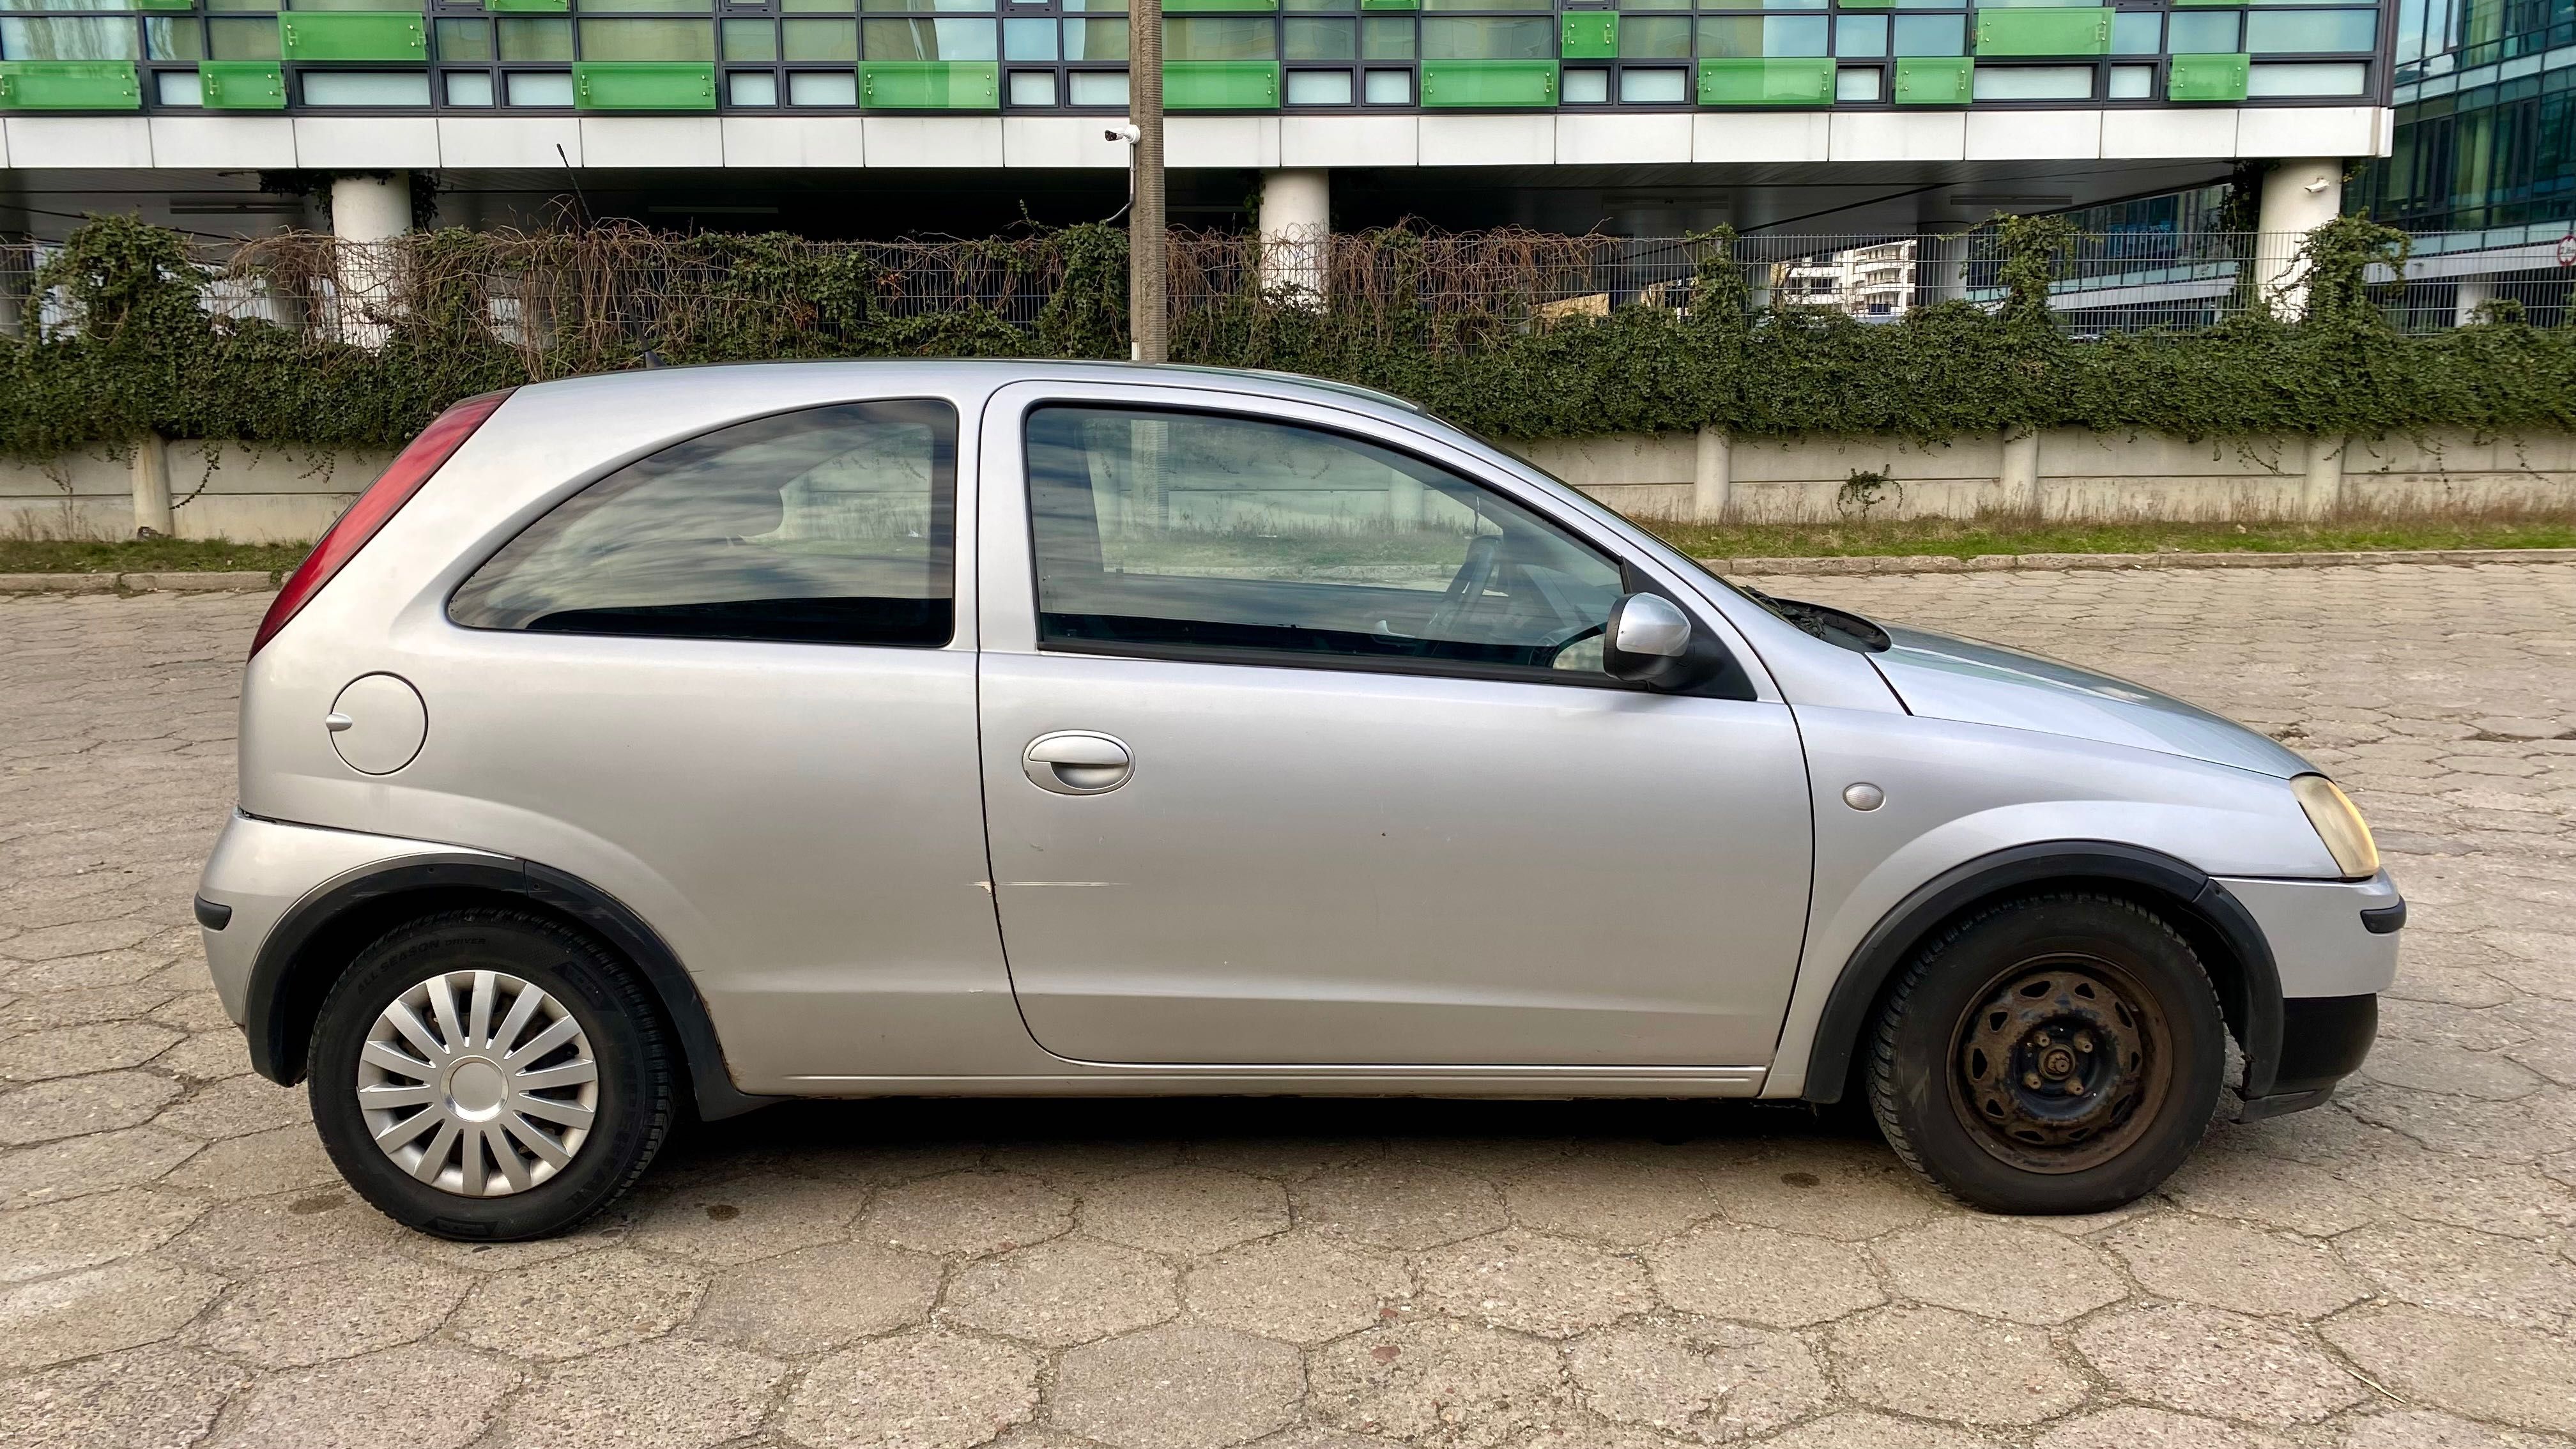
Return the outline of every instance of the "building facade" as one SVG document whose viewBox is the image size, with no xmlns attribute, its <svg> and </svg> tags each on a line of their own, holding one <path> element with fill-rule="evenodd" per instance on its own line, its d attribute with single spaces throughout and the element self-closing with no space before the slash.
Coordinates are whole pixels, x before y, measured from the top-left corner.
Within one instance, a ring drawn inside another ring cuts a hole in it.
<svg viewBox="0 0 2576 1449">
<path fill-rule="evenodd" d="M 2335 213 L 2346 168 L 2390 151 L 2397 13 L 2364 3 L 1965 3 L 1948 0 L 1166 0 L 1167 132 L 1176 222 L 1244 217 L 1275 233 L 1399 220 L 1667 236 L 1705 227 L 1848 234 L 1955 229 L 1998 210 L 2057 211 L 2205 187 L 2251 162 L 2277 166 L 2263 229 L 2294 232 Z M 302 223 L 364 236 L 423 222 L 533 225 L 572 209 L 669 225 L 871 237 L 1113 215 L 1125 198 L 1126 0 L 282 0 L 0 0 L 0 231 L 52 237 L 92 210 L 128 211 L 220 236 Z"/>
</svg>

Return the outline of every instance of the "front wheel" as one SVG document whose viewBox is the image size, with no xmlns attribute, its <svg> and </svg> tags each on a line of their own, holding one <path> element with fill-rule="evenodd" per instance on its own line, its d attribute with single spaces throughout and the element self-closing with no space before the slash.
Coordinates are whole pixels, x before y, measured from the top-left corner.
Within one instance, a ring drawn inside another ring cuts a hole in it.
<svg viewBox="0 0 2576 1449">
<path fill-rule="evenodd" d="M 647 1167 L 669 1130 L 674 1111 L 673 1058 L 649 994 L 620 959 L 586 936 L 540 914 L 465 908 L 430 915 L 398 927 L 362 951 L 325 998 L 314 1037 L 309 1093 L 316 1125 L 337 1167 L 356 1190 L 387 1215 L 415 1229 L 456 1239 L 515 1240 L 557 1233 L 587 1218 L 624 1192 Z"/>
<path fill-rule="evenodd" d="M 1897 1155 L 1943 1190 L 1974 1207 L 2008 1213 L 2061 1214 L 2100 1211 L 2126 1204 L 2161 1184 L 2198 1144 L 2218 1105 L 2225 1070 L 2226 1028 L 2209 976 L 2189 944 L 2166 922 L 2135 903 L 2113 897 L 2065 894 L 2025 898 L 1988 907 L 1946 931 L 1907 965 L 1880 1017 L 1867 1067 L 1872 1112 Z"/>
</svg>

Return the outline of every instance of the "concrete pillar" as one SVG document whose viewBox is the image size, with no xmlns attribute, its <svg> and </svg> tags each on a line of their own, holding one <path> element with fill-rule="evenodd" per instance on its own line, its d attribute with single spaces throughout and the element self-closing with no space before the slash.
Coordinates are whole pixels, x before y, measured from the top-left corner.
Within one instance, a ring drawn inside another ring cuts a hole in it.
<svg viewBox="0 0 2576 1449">
<path fill-rule="evenodd" d="M 1919 242 L 1914 301 L 1915 307 L 1927 307 L 1936 303 L 1963 299 L 1966 289 L 1967 237 L 1963 234 L 1954 236 L 1926 236 Z"/>
<path fill-rule="evenodd" d="M 393 293 L 397 267 L 387 243 L 411 231 L 412 199 L 408 173 L 335 175 L 331 183 L 331 217 L 334 236 L 342 245 L 336 248 L 335 296 L 338 334 L 343 340 L 362 346 L 381 346 L 388 330 L 382 318 L 396 302 Z"/>
<path fill-rule="evenodd" d="M 1713 426 L 1702 426 L 1697 430 L 1695 468 L 1693 482 L 1692 519 L 1702 523 L 1719 523 L 1727 518 L 1731 509 L 1731 435 L 1723 429 Z"/>
<path fill-rule="evenodd" d="M 2297 255 L 2308 233 L 2338 217 L 2341 207 L 2341 179 L 2346 162 L 2340 159 L 2324 158 L 2277 161 L 2262 179 L 2256 243 L 2256 275 L 2259 296 L 2271 302 L 2276 314 L 2286 319 L 2303 315 L 2306 302 L 2306 281 Z"/>
<path fill-rule="evenodd" d="M 2454 326 L 2467 326 L 2475 322 L 2477 309 L 2493 299 L 2494 284 L 2491 278 L 2462 277 L 2458 280 L 2456 288 Z"/>
<path fill-rule="evenodd" d="M 131 463 L 131 477 L 136 537 L 172 537 L 175 528 L 166 447 L 163 439 L 153 433 L 137 443 Z"/>
<path fill-rule="evenodd" d="M 2041 514 L 2040 458 L 2040 435 L 2034 427 L 2006 431 L 2003 438 L 2001 486 L 2003 512 L 2036 519 Z"/>
<path fill-rule="evenodd" d="M 2338 511 L 2342 503 L 2343 473 L 2346 439 L 2340 435 L 2315 435 L 2308 440 L 2300 500 L 2301 516 L 2308 519 L 2325 519 Z"/>
<path fill-rule="evenodd" d="M 1259 232 L 1263 250 L 1260 280 L 1264 290 L 1303 300 L 1320 300 L 1325 291 L 1328 273 L 1330 224 L 1330 172 L 1322 169 L 1284 169 L 1264 172 L 1259 212 Z"/>
</svg>

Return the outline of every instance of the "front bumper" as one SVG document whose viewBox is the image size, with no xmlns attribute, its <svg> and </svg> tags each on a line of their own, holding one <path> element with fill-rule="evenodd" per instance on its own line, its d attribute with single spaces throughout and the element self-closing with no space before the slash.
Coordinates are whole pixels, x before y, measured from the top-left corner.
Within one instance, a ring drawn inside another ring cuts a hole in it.
<svg viewBox="0 0 2576 1449">
<path fill-rule="evenodd" d="M 2227 878 L 2220 883 L 2252 913 L 2273 955 L 2283 994 L 2282 1034 L 2277 1063 L 2261 1095 L 2245 1099 L 2239 1120 L 2258 1120 L 2322 1105 L 2340 1080 L 2359 1067 L 2375 1039 L 2378 994 L 2394 984 L 2405 904 L 2384 871 L 2366 882 Z"/>
<path fill-rule="evenodd" d="M 2377 995 L 2285 998 L 2281 1056 L 2271 1090 L 2262 1097 L 2246 1099 L 2237 1120 L 2248 1121 L 2283 1115 L 2324 1104 L 2340 1080 L 2359 1067 L 2374 1042 L 2377 1018 Z"/>
</svg>

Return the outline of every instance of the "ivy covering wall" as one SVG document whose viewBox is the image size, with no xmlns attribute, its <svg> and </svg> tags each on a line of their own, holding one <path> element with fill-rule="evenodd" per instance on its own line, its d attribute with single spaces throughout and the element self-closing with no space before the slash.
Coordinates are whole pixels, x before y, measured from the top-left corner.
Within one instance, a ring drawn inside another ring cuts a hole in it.
<svg viewBox="0 0 2576 1449">
<path fill-rule="evenodd" d="M 2439 427 L 2495 431 L 2576 430 L 2576 328 L 2532 329 L 2506 309 L 2477 324 L 2433 335 L 2405 335 L 2387 323 L 2364 278 L 2405 256 L 2403 234 L 2350 217 L 2318 233 L 2307 252 L 2309 310 L 2293 323 L 2256 308 L 2208 331 L 2074 338 L 2045 304 L 2069 234 L 2053 219 L 2004 220 L 2001 306 L 1942 303 L 1875 325 L 1819 308 L 1753 308 L 1750 287 L 1716 235 L 1680 307 L 1627 307 L 1602 316 L 1549 321 L 1447 312 L 1399 286 L 1318 307 L 1258 286 L 1191 291 L 1175 319 L 1175 360 L 1302 372 L 1393 391 L 1479 432 L 1525 439 L 1721 427 L 1746 435 L 1891 434 L 1926 440 L 2037 425 L 2209 436 L 2296 433 L 2380 435 Z M 24 340 L 0 339 L 0 453 L 35 459 L 159 436 L 333 447 L 396 445 L 456 398 L 535 379 L 642 365 L 831 356 L 1125 357 L 1126 245 L 1119 230 L 1091 225 L 967 247 L 1017 282 L 1022 321 L 979 301 L 925 311 L 885 305 L 891 283 L 859 254 L 782 237 L 694 237 L 688 245 L 724 266 L 668 281 L 660 304 L 611 325 L 515 292 L 484 235 L 441 231 L 405 242 L 400 304 L 330 328 L 216 316 L 201 304 L 209 270 L 180 235 L 122 218 L 94 218 L 42 266 Z M 301 275 L 273 260 L 257 279 L 275 294 L 340 295 L 316 287 L 320 238 Z M 564 255 L 576 292 L 597 249 Z M 517 237 L 513 273 L 548 241 Z"/>
</svg>

